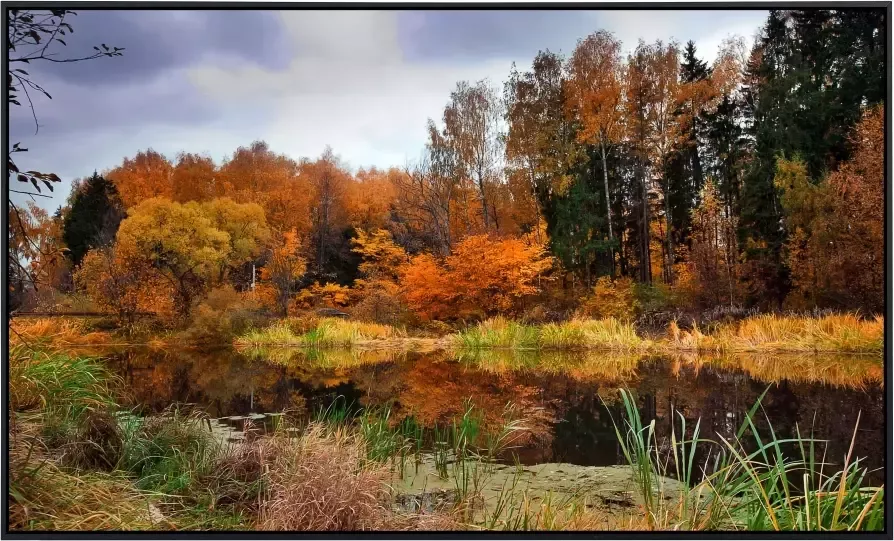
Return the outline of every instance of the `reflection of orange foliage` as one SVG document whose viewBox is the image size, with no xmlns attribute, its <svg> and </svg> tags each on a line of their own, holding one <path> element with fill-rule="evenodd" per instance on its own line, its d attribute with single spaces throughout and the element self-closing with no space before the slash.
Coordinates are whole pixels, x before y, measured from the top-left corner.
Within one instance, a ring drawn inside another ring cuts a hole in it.
<svg viewBox="0 0 894 541">
<path fill-rule="evenodd" d="M 444 261 L 442 265 L 431 256 L 424 254 L 416 257 L 403 268 L 402 281 L 408 306 L 426 318 L 449 318 L 468 317 L 480 314 L 488 315 L 513 311 L 523 297 L 534 294 L 538 291 L 536 280 L 551 264 L 542 246 L 526 243 L 520 239 L 498 239 L 485 235 L 473 235 L 465 238 Z"/>
<path fill-rule="evenodd" d="M 504 349 L 480 349 L 469 355 L 463 355 L 461 359 L 474 365 L 477 370 L 505 375 L 512 373 L 530 373 L 540 377 L 560 375 L 582 382 L 595 382 L 615 388 L 627 385 L 635 378 L 637 367 L 644 358 L 641 354 L 599 350 L 543 350 L 539 351 Z"/>
<path fill-rule="evenodd" d="M 164 351 L 154 351 L 146 349 L 132 350 L 124 352 L 130 372 L 128 376 L 128 390 L 137 401 L 158 410 L 178 401 L 194 401 L 198 398 L 200 403 L 225 405 L 234 399 L 253 400 L 255 411 L 278 412 L 285 410 L 300 413 L 305 412 L 305 400 L 300 394 L 281 383 L 287 372 L 281 367 L 260 363 L 251 362 L 232 350 L 184 350 L 169 348 Z M 211 414 L 216 415 L 212 408 Z"/>
<path fill-rule="evenodd" d="M 523 410 L 533 405 L 533 398 L 537 392 L 537 388 L 515 384 L 512 377 L 479 372 L 471 373 L 459 364 L 446 362 L 416 362 L 405 375 L 406 387 L 400 391 L 398 401 L 405 409 L 406 414 L 414 414 L 423 424 L 444 423 L 455 417 L 461 417 L 464 411 L 464 400 L 470 399 L 476 408 L 483 412 L 485 424 L 492 427 L 502 425 L 504 408 L 509 401 Z"/>
</svg>

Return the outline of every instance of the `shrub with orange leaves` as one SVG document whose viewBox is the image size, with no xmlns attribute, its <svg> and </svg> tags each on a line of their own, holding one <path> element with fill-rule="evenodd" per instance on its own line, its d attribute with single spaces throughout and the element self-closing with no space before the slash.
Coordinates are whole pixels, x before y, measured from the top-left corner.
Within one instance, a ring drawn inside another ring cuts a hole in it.
<svg viewBox="0 0 894 541">
<path fill-rule="evenodd" d="M 552 265 L 542 246 L 528 243 L 518 238 L 499 239 L 485 235 L 466 236 L 455 248 L 452 254 L 440 262 L 428 254 L 417 256 L 401 269 L 401 274 L 405 300 L 411 309 L 425 319 L 450 319 L 486 316 L 514 312 L 519 308 L 522 298 L 538 293 L 537 279 Z"/>
<path fill-rule="evenodd" d="M 327 283 L 322 285 L 317 281 L 313 285 L 300 291 L 296 298 L 296 303 L 297 307 L 306 309 L 322 307 L 335 308 L 343 308 L 349 305 L 352 299 L 352 293 L 351 288 L 334 283 Z"/>
<path fill-rule="evenodd" d="M 391 235 L 387 230 L 379 229 L 369 232 L 359 228 L 356 239 L 351 240 L 354 246 L 353 251 L 361 256 L 363 260 L 358 269 L 364 277 L 359 282 L 375 280 L 397 280 L 400 266 L 406 262 L 408 257 L 404 249 L 394 243 Z"/>
<path fill-rule="evenodd" d="M 206 298 L 198 304 L 192 314 L 191 324 L 186 334 L 191 340 L 208 343 L 222 343 L 231 340 L 233 336 L 243 332 L 251 326 L 260 322 L 262 318 L 258 311 L 259 307 L 257 296 L 250 292 L 239 293 L 231 286 L 227 284 L 211 290 Z"/>
<path fill-rule="evenodd" d="M 854 152 L 849 161 L 842 163 L 838 169 L 819 182 L 809 178 L 802 162 L 779 160 L 776 183 L 782 191 L 781 199 L 790 236 L 786 244 L 787 260 L 795 290 L 787 304 L 794 307 L 829 306 L 866 309 L 880 312 L 884 306 L 884 164 L 884 109 L 879 106 L 867 110 L 850 137 Z"/>
</svg>

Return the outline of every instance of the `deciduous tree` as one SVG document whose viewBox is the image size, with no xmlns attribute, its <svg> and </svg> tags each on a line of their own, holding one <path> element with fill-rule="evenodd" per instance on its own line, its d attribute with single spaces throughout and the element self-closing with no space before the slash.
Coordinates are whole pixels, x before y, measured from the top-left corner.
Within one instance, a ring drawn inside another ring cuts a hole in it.
<svg viewBox="0 0 894 541">
<path fill-rule="evenodd" d="M 193 300 L 218 273 L 231 255 L 230 237 L 228 233 L 216 228 L 214 222 L 203 213 L 199 205 L 185 205 L 154 197 L 142 202 L 130 211 L 128 218 L 121 222 L 117 238 L 117 254 L 129 261 L 140 261 L 169 283 L 175 292 L 178 315 L 185 317 L 191 308 Z"/>
<path fill-rule="evenodd" d="M 153 273 L 141 258 L 125 256 L 113 247 L 106 247 L 89 250 L 74 274 L 75 285 L 87 294 L 90 299 L 101 308 L 113 312 L 119 319 L 128 324 L 133 324 L 138 312 L 152 312 L 165 317 L 171 316 L 174 308 L 172 298 L 175 289 L 157 274 Z"/>
<path fill-rule="evenodd" d="M 402 271 L 402 283 L 408 305 L 423 317 L 440 319 L 470 317 L 508 313 L 518 308 L 522 299 L 537 292 L 537 278 L 552 265 L 542 246 L 527 244 L 519 238 L 496 239 L 486 235 L 471 235 L 459 242 L 453 253 L 440 264 L 431 255 L 416 256 Z"/>
<path fill-rule="evenodd" d="M 149 199 L 158 197 L 172 199 L 174 192 L 173 167 L 166 157 L 151 149 L 138 152 L 134 158 L 124 158 L 123 164 L 106 173 L 105 177 L 113 181 L 126 208 L 132 208 Z"/>
<path fill-rule="evenodd" d="M 614 270 L 614 238 L 612 226 L 611 198 L 606 152 L 608 147 L 617 142 L 622 137 L 622 115 L 623 77 L 620 50 L 621 44 L 610 32 L 600 31 L 589 36 L 577 44 L 568 66 L 569 71 L 568 86 L 569 90 L 568 103 L 580 120 L 581 128 L 577 135 L 580 142 L 598 145 L 601 158 L 609 243 L 612 244 L 612 274 Z"/>
<path fill-rule="evenodd" d="M 451 95 L 451 102 L 444 111 L 445 137 L 456 158 L 455 171 L 463 181 L 472 183 L 476 192 L 484 231 L 498 227 L 498 217 L 495 213 L 493 197 L 491 193 L 493 185 L 500 180 L 499 159 L 502 154 L 499 124 L 503 114 L 501 101 L 486 79 L 471 85 L 465 81 L 458 83 L 455 90 Z M 472 210 L 467 205 L 466 212 Z"/>
<path fill-rule="evenodd" d="M 269 260 L 261 270 L 261 280 L 269 282 L 274 291 L 276 305 L 282 315 L 287 315 L 289 304 L 297 290 L 296 284 L 306 270 L 306 260 L 300 255 L 301 243 L 296 230 L 292 230 L 276 236 L 276 242 L 270 250 Z"/>
</svg>

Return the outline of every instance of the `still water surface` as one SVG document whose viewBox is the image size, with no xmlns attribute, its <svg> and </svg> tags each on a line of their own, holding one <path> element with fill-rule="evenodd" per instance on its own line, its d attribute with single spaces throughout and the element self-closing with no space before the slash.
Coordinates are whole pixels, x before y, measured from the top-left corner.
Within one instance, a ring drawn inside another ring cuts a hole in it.
<svg viewBox="0 0 894 541">
<path fill-rule="evenodd" d="M 866 458 L 874 480 L 883 480 L 885 424 L 882 360 L 876 357 L 847 357 L 762 355 L 710 358 L 696 356 L 646 357 L 596 352 L 530 352 L 488 351 L 464 355 L 445 352 L 418 353 L 375 351 L 277 349 L 238 351 L 231 348 L 211 349 L 154 350 L 135 348 L 99 351 L 126 383 L 132 405 L 146 412 L 162 410 L 174 404 L 195 404 L 214 417 L 243 416 L 252 413 L 285 412 L 303 417 L 340 399 L 360 406 L 391 405 L 394 421 L 412 415 L 425 426 L 444 422 L 462 414 L 464 400 L 469 399 L 497 423 L 508 401 L 516 405 L 529 432 L 514 451 L 525 465 L 560 461 L 585 466 L 604 466 L 623 463 L 611 418 L 620 421 L 619 387 L 635 391 L 645 423 L 655 419 L 659 447 L 668 445 L 672 418 L 679 424 L 678 412 L 685 416 L 689 428 L 700 417 L 703 437 L 733 437 L 747 411 L 765 389 L 769 388 L 763 403 L 765 415 L 759 414 L 759 425 L 765 430 L 767 417 L 780 437 L 794 435 L 796 424 L 802 433 L 826 440 L 827 462 L 843 461 L 861 413 L 854 454 Z"/>
</svg>

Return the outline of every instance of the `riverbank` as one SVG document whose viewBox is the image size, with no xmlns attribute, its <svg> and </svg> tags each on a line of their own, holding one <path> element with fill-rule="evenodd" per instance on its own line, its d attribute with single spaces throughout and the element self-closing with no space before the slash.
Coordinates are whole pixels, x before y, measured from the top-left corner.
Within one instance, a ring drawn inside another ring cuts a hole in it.
<svg viewBox="0 0 894 541">
<path fill-rule="evenodd" d="M 597 320 L 572 320 L 564 323 L 529 325 L 502 318 L 490 319 L 466 328 L 458 332 L 433 339 L 407 336 L 406 332 L 389 326 L 323 318 L 315 326 L 302 328 L 287 321 L 280 321 L 262 329 L 253 329 L 235 339 L 234 344 L 243 347 L 328 347 L 391 348 L 412 350 L 441 348 L 464 351 L 486 349 L 537 350 L 599 350 L 644 353 L 681 352 L 704 352 L 717 353 L 750 352 L 842 353 L 879 355 L 883 352 L 884 318 L 862 319 L 852 313 L 817 317 L 763 315 L 750 317 L 738 322 L 717 325 L 708 331 L 697 328 L 682 329 L 673 321 L 662 335 L 648 337 L 639 332 L 632 323 L 612 318 Z"/>
<path fill-rule="evenodd" d="M 884 342 L 884 320 L 881 316 L 862 318 L 855 314 L 835 314 L 818 316 L 766 314 L 748 317 L 739 321 L 713 324 L 703 329 L 694 324 L 684 329 L 673 320 L 663 331 L 644 332 L 630 322 L 612 318 L 572 320 L 566 322 L 531 325 L 503 318 L 494 318 L 453 331 L 422 332 L 386 325 L 334 318 L 314 317 L 275 319 L 266 324 L 250 328 L 238 334 L 219 336 L 213 341 L 196 341 L 192 333 L 149 328 L 129 329 L 116 328 L 110 322 L 60 318 L 13 319 L 10 327 L 11 343 L 24 343 L 41 346 L 114 345 L 143 344 L 156 347 L 220 344 L 232 344 L 242 348 L 277 347 L 380 349 L 411 351 L 451 350 L 461 352 L 495 349 L 550 351 L 597 350 L 646 354 L 670 353 L 836 353 L 882 355 Z"/>
</svg>

